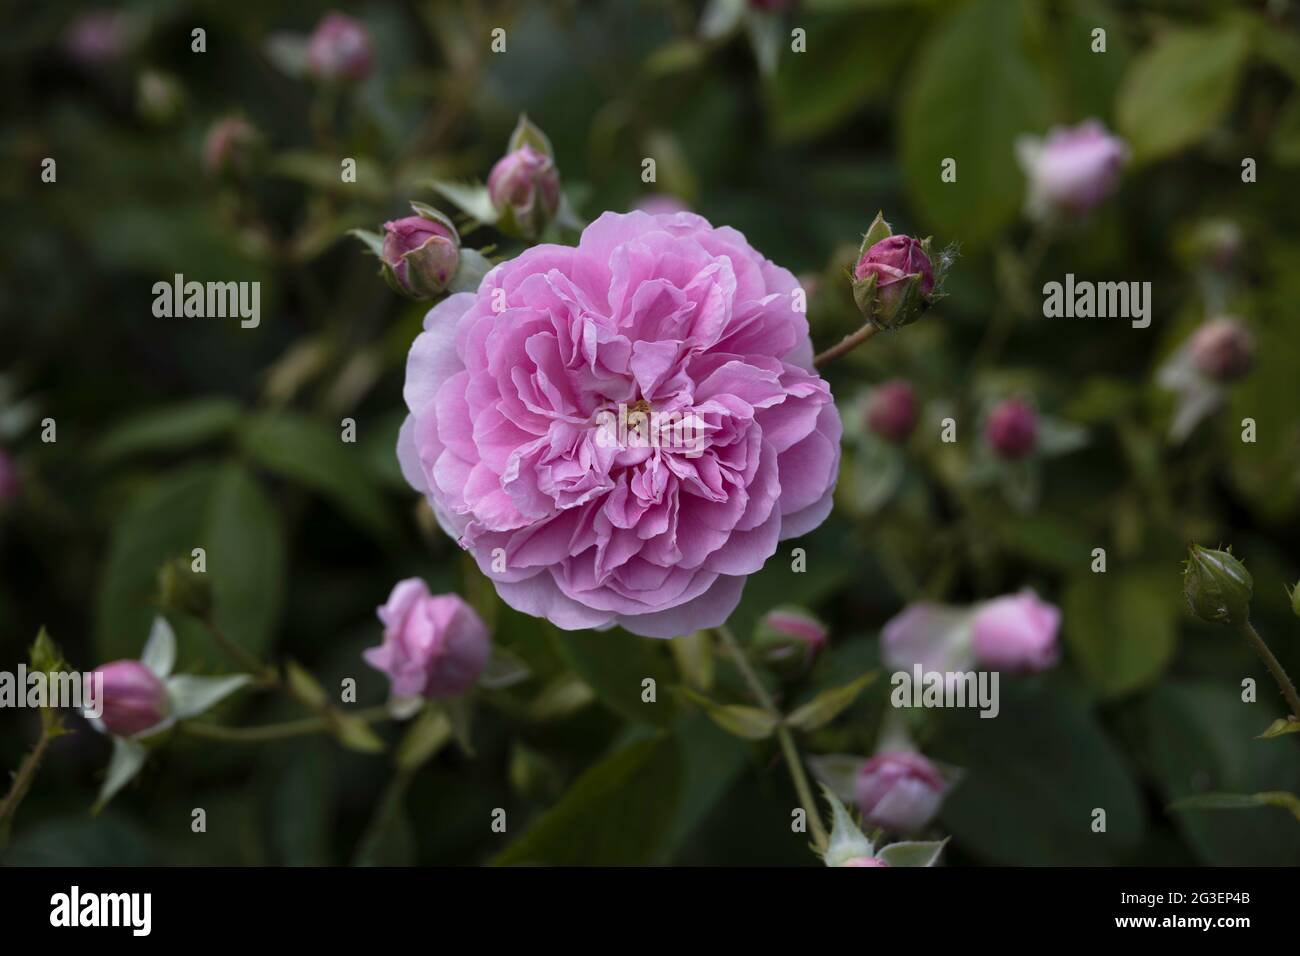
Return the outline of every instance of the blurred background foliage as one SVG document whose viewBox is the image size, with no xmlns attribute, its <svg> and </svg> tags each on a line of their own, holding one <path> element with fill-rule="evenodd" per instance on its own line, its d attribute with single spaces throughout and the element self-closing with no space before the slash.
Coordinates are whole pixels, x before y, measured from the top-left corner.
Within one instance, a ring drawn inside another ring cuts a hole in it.
<svg viewBox="0 0 1300 956">
<path fill-rule="evenodd" d="M 807 574 L 778 557 L 750 582 L 732 628 L 744 638 L 770 606 L 803 603 L 831 625 L 831 645 L 805 677 L 772 687 L 794 704 L 878 664 L 878 628 L 906 602 L 923 596 L 960 603 L 1030 586 L 1064 608 L 1064 662 L 1048 675 L 1004 682 L 1001 718 L 930 712 L 912 728 L 927 753 L 967 769 L 938 821 L 955 864 L 1298 864 L 1300 826 L 1282 810 L 1171 813 L 1168 804 L 1191 793 L 1300 790 L 1299 738 L 1254 739 L 1282 709 L 1266 673 L 1241 642 L 1181 611 L 1179 565 L 1187 541 L 1232 544 L 1256 578 L 1255 621 L 1293 673 L 1300 669 L 1300 632 L 1282 585 L 1300 577 L 1299 269 L 1300 15 L 1290 2 L 812 0 L 776 16 L 807 31 L 807 53 L 783 51 L 765 75 L 742 32 L 700 40 L 701 5 L 691 2 L 351 3 L 376 47 L 371 76 L 333 101 L 277 68 L 267 42 L 278 31 L 308 31 L 328 6 L 312 3 L 141 2 L 94 8 L 16 0 L 0 14 L 4 104 L 0 190 L 0 416 L 22 489 L 0 512 L 0 666 L 13 669 L 43 624 L 79 669 L 140 653 L 159 565 L 204 543 L 221 627 L 254 654 L 302 661 L 329 688 L 356 677 L 362 704 L 382 702 L 386 682 L 358 656 L 381 635 L 373 612 L 397 579 L 415 575 L 472 599 L 532 676 L 476 701 L 470 755 L 450 746 L 409 778 L 395 779 L 388 756 L 353 752 L 322 736 L 253 747 L 176 737 L 102 816 L 88 815 L 109 744 L 88 729 L 59 741 L 21 812 L 3 863 L 134 864 L 478 863 L 497 857 L 586 863 L 815 864 L 804 837 L 789 831 L 793 794 L 772 746 L 733 739 L 670 689 L 689 681 L 736 700 L 744 688 L 723 654 L 693 664 L 666 644 L 615 634 L 560 634 L 504 608 L 421 511 L 394 462 L 405 354 L 427 307 L 394 297 L 348 231 L 405 214 L 407 198 L 435 202 L 428 179 L 484 179 L 522 111 L 550 134 L 568 196 L 584 219 L 664 194 L 745 233 L 755 247 L 805 280 L 815 343 L 824 348 L 858 325 L 842 273 L 877 208 L 900 230 L 961 244 L 944 302 L 921 323 L 851 353 L 827 373 L 845 414 L 871 384 L 903 375 L 926 401 L 920 430 L 901 458 L 881 461 L 852 420 L 836 513 L 807 540 Z M 1134 151 L 1120 194 L 1030 262 L 1015 137 L 1091 117 L 1105 121 Z M 1261 342 L 1255 369 L 1184 444 L 1166 441 L 1171 406 L 1153 372 L 1212 306 L 1243 315 Z M 1088 430 L 1086 447 L 1047 463 L 1029 500 L 966 481 L 982 402 L 1015 391 L 1045 413 Z M 1153 282 L 1153 324 L 1041 318 L 1038 288 L 1064 276 Z M 261 327 L 246 331 L 235 320 L 154 317 L 151 286 L 178 272 L 193 280 L 261 281 Z M 1210 303 L 1186 237 L 1210 216 L 1235 222 L 1245 240 L 1226 298 Z M 810 753 L 871 753 L 890 687 L 879 679 L 847 713 L 803 740 Z M 244 116 L 260 136 L 243 176 L 208 176 L 201 160 L 207 130 L 228 115 Z M 129 34 L 116 54 L 90 63 L 69 54 L 68 26 L 87 10 L 120 9 Z M 175 614 L 184 668 L 203 674 L 230 668 L 195 623 Z M 15 768 L 37 731 L 33 713 L 0 712 L 0 766 Z M 253 724 L 296 715 L 270 695 L 242 694 L 222 718 Z M 958 445 L 939 445 L 938 419 L 958 412 Z M 659 676 L 659 704 L 639 702 L 644 676 Z M 519 249 L 484 229 L 465 243 Z M 1008 322 L 1004 344 L 987 343 L 992 315 Z M 342 156 L 358 160 L 357 183 L 339 183 Z M 207 809 L 209 834 L 190 832 L 191 808 Z M 1107 548 L 1107 574 L 1089 572 L 1092 548 Z M 341 418 L 356 418 L 357 444 L 339 442 Z M 956 185 L 938 177 L 946 156 L 960 159 Z M 490 832 L 495 807 L 509 812 L 509 835 Z M 489 31 L 507 29 L 507 53 L 490 53 Z M 1259 703 L 1241 702 L 1243 678 L 1259 681 Z M 1241 158 L 1258 161 L 1258 182 L 1242 183 Z M 57 159 L 57 183 L 40 181 L 42 158 Z M 1107 833 L 1090 831 L 1092 808 L 1107 809 Z M 1257 443 L 1238 440 L 1245 416 L 1257 420 Z M 640 180 L 645 156 L 657 158 L 657 184 Z M 190 52 L 193 27 L 206 29 L 207 52 Z M 1107 30 L 1107 52 L 1090 51 L 1094 28 Z M 40 441 L 43 418 L 57 422 L 57 442 Z"/>
</svg>

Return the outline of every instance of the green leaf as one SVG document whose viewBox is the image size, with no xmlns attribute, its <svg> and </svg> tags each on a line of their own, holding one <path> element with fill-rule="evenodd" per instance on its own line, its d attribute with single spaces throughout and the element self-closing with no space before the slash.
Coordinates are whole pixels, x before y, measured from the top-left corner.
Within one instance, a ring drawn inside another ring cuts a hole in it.
<svg viewBox="0 0 1300 956">
<path fill-rule="evenodd" d="M 399 744 L 395 759 L 398 768 L 403 771 L 414 771 L 438 753 L 452 739 L 452 724 L 446 713 L 437 707 L 426 706 L 414 720 Z"/>
<path fill-rule="evenodd" d="M 694 689 L 707 692 L 712 686 L 714 674 L 714 652 L 712 631 L 702 630 L 670 639 L 669 645 L 675 659 L 679 672 L 687 684 Z"/>
<path fill-rule="evenodd" d="M 1013 0 L 977 0 L 961 8 L 934 31 L 910 76 L 911 85 L 902 104 L 899 130 L 901 157 L 906 185 L 943 244 L 951 240 L 978 247 L 999 233 L 1015 216 L 1021 204 L 1022 178 L 1013 150 L 1018 136 L 1045 127 L 1048 117 L 1048 93 L 1023 51 L 1026 8 Z M 946 157 L 957 160 L 956 182 L 941 182 L 941 164 Z"/>
<path fill-rule="evenodd" d="M 868 672 L 850 683 L 822 691 L 810 701 L 797 708 L 785 718 L 785 723 L 800 730 L 811 731 L 828 723 L 852 705 L 861 693 L 875 678 L 875 672 Z"/>
<path fill-rule="evenodd" d="M 256 481 L 239 465 L 199 465 L 167 477 L 138 495 L 119 518 L 111 540 L 97 600 L 96 654 L 102 661 L 138 657 L 152 626 L 157 570 L 164 562 L 178 556 L 188 558 L 195 547 L 206 549 L 206 568 L 213 587 L 215 621 L 229 639 L 256 656 L 266 649 L 279 616 L 284 584 L 284 538 L 279 516 Z M 193 670 L 201 660 L 211 669 L 227 669 L 231 663 L 209 644 L 205 653 L 197 641 L 181 642 L 181 670 Z"/>
<path fill-rule="evenodd" d="M 467 215 L 481 223 L 492 224 L 497 221 L 498 215 L 488 193 L 486 186 L 476 183 L 470 184 L 439 180 L 430 180 L 422 184 L 437 192 Z"/>
<path fill-rule="evenodd" d="M 1300 720 L 1289 717 L 1284 717 L 1274 720 L 1270 726 L 1256 739 L 1270 739 L 1288 734 L 1300 732 Z"/>
<path fill-rule="evenodd" d="M 106 463 L 143 452 L 156 451 L 175 451 L 194 447 L 226 434 L 234 428 L 243 413 L 240 404 L 227 398 L 214 397 L 176 404 L 137 415 L 114 427 L 93 446 L 91 454 L 95 460 Z"/>
<path fill-rule="evenodd" d="M 1242 21 L 1234 20 L 1203 27 L 1173 29 L 1159 37 L 1153 46 L 1138 57 L 1127 74 L 1118 95 L 1117 116 L 1119 132 L 1129 142 L 1137 161 L 1149 161 L 1169 156 L 1197 142 L 1213 129 L 1233 102 L 1249 48 L 1249 34 Z"/>
<path fill-rule="evenodd" d="M 1178 811 L 1195 810 L 1245 809 L 1267 806 L 1279 807 L 1288 810 L 1300 822 L 1300 799 L 1294 794 L 1283 791 L 1269 791 L 1252 794 L 1210 793 L 1183 798 L 1170 805 L 1170 810 Z"/>
<path fill-rule="evenodd" d="M 830 131 L 874 99 L 892 89 L 925 21 L 915 9 L 898 9 L 867 17 L 850 15 L 817 17 L 802 25 L 807 31 L 808 54 L 786 56 L 769 87 L 768 107 L 772 115 L 774 136 L 783 141 L 806 140 Z"/>
<path fill-rule="evenodd" d="M 493 263 L 478 251 L 467 247 L 462 247 L 457 271 L 448 286 L 448 293 L 468 292 L 472 293 L 477 291 L 484 277 L 493 267 Z"/>
<path fill-rule="evenodd" d="M 276 474 L 320 493 L 336 505 L 359 526 L 383 541 L 393 541 L 398 535 L 398 531 L 381 495 L 371 481 L 357 445 L 342 442 L 339 431 L 328 425 L 291 412 L 263 413 L 250 421 L 241 433 L 241 442 L 248 454 L 261 465 Z"/>
<path fill-rule="evenodd" d="M 936 864 L 947 842 L 947 838 L 943 841 L 923 842 L 904 841 L 888 845 L 880 849 L 876 856 L 893 867 L 931 867 Z"/>
<path fill-rule="evenodd" d="M 681 694 L 699 705 L 718 726 L 732 734 L 748 740 L 762 740 L 772 735 L 779 723 L 779 718 L 760 708 L 744 705 L 721 704 L 704 695 L 688 689 L 682 689 Z"/>
<path fill-rule="evenodd" d="M 1103 697 L 1110 698 L 1129 694 L 1158 680 L 1172 659 L 1176 646 L 1180 583 L 1176 574 L 1163 568 L 1124 570 L 1113 568 L 1104 573 L 1082 572 L 1073 577 L 1066 589 L 1063 604 L 1064 637 L 1072 654 L 1090 685 Z M 1079 561 L 1088 561 L 1088 554 L 1082 554 Z"/>
<path fill-rule="evenodd" d="M 1113 865 L 1124 861 L 1141 840 L 1145 824 L 1142 793 L 1130 775 L 1127 762 L 1088 707 L 1080 691 L 1058 672 L 1032 681 L 1002 680 L 999 690 L 1000 712 L 996 719 L 985 719 L 969 708 L 931 712 L 938 724 L 927 748 L 928 756 L 965 769 L 960 783 L 947 797 L 941 812 L 941 824 L 964 851 L 998 865 Z M 1103 837 L 1090 828 L 1097 808 L 1105 809 L 1107 830 Z"/>
<path fill-rule="evenodd" d="M 675 682 L 672 669 L 664 655 L 666 651 L 662 641 L 630 635 L 620 630 L 600 633 L 591 630 L 567 632 L 553 630 L 553 636 L 558 655 L 597 695 L 612 710 L 639 723 L 667 726 L 674 719 L 674 705 L 668 690 Z M 643 702 L 643 681 L 649 678 L 655 681 L 656 702 Z"/>
<path fill-rule="evenodd" d="M 636 866 L 653 862 L 672 826 L 678 799 L 681 770 L 678 749 L 672 738 L 663 736 L 638 741 L 616 752 L 582 774 L 559 803 L 546 812 L 526 833 L 491 861 L 496 865 L 529 864 L 606 866 L 610 865 Z"/>
</svg>

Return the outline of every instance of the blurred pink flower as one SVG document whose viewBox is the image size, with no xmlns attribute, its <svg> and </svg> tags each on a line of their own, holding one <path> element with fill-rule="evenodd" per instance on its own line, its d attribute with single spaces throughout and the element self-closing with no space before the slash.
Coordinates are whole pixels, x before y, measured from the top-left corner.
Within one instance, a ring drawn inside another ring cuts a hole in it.
<svg viewBox="0 0 1300 956">
<path fill-rule="evenodd" d="M 738 603 L 747 576 L 760 569 L 782 540 L 812 531 L 828 515 L 838 470 L 841 426 L 827 383 L 814 371 L 806 318 L 792 307 L 797 280 L 753 250 L 741 234 L 689 213 L 659 216 L 605 213 L 585 230 L 577 248 L 541 244 L 490 271 L 475 294 L 454 294 L 432 309 L 409 355 L 404 395 L 410 411 L 397 448 L 406 479 L 428 498 L 443 528 L 473 554 L 508 605 L 568 629 L 622 627 L 640 635 L 670 637 L 723 623 Z M 629 409 L 679 424 L 651 440 L 610 439 L 606 424 Z"/>
<path fill-rule="evenodd" d="M 370 73 L 372 53 L 369 33 L 361 22 L 345 14 L 330 11 L 320 20 L 307 41 L 306 60 L 309 73 L 319 79 L 330 81 L 341 80 L 359 81 Z"/>
<path fill-rule="evenodd" d="M 1031 218 L 1043 219 L 1055 216 L 1086 213 L 1107 198 L 1116 188 L 1121 170 L 1130 153 L 1124 141 L 1110 134 L 1099 121 L 1089 120 L 1074 127 L 1054 127 L 1045 138 L 1024 135 L 1016 144 L 1017 155 L 1028 180 L 1027 210 Z"/>
<path fill-rule="evenodd" d="M 17 465 L 5 450 L 0 449 L 0 506 L 6 505 L 10 501 L 16 499 L 21 490 L 21 481 Z"/>
<path fill-rule="evenodd" d="M 123 659 L 103 665 L 93 673 L 103 676 L 101 723 L 108 733 L 122 737 L 132 737 L 156 726 L 167 718 L 169 707 L 168 692 L 163 680 L 140 660 Z"/>
<path fill-rule="evenodd" d="M 950 786 L 937 767 L 921 754 L 913 751 L 900 750 L 881 753 L 871 758 L 860 770 L 855 781 L 855 799 L 867 823 L 895 832 L 908 833 L 923 829 L 934 817 Z"/>
<path fill-rule="evenodd" d="M 372 666 L 389 675 L 393 696 L 437 698 L 456 696 L 465 693 L 475 684 L 486 665 L 490 649 L 489 633 L 479 615 L 456 594 L 431 596 L 425 581 L 412 577 L 396 584 L 386 603 L 377 610 L 384 627 L 384 639 L 381 645 L 363 652 L 364 659 Z"/>
<path fill-rule="evenodd" d="M 1233 381 L 1245 375 L 1253 364 L 1255 345 L 1254 336 L 1240 321 L 1232 317 L 1220 316 L 1205 322 L 1193 333 L 1188 346 L 1192 362 L 1200 373 L 1213 380 L 1221 382 Z"/>
<path fill-rule="evenodd" d="M 1058 608 L 1042 600 L 1029 588 L 1017 594 L 1004 596 L 979 605 L 972 621 L 972 639 L 974 652 L 980 665 L 999 670 L 1015 672 L 1034 672 L 1044 670 L 1056 662 L 1058 655 L 1057 637 L 1061 616 Z"/>
<path fill-rule="evenodd" d="M 911 434 L 919 417 L 919 407 L 915 391 L 911 384 L 903 379 L 895 379 L 879 385 L 871 394 L 867 409 L 867 423 L 871 431 L 887 441 L 897 444 L 904 442 Z"/>
<path fill-rule="evenodd" d="M 1009 459 L 1019 459 L 1032 452 L 1037 443 L 1038 426 L 1036 413 L 1030 404 L 1020 398 L 1009 398 L 1000 402 L 992 408 L 985 422 L 985 438 L 995 453 L 1001 457 Z"/>
</svg>

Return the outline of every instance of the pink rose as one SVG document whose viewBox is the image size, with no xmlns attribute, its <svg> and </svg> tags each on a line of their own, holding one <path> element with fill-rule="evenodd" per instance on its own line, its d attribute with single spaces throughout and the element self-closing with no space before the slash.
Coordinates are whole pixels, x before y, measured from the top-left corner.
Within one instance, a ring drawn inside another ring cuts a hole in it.
<svg viewBox="0 0 1300 956">
<path fill-rule="evenodd" d="M 1028 403 L 1018 398 L 1010 398 L 1000 402 L 991 410 L 985 424 L 985 437 L 990 446 L 998 456 L 1009 459 L 1019 459 L 1027 455 L 1036 447 L 1038 427 L 1036 413 Z"/>
<path fill-rule="evenodd" d="M 487 183 L 489 197 L 495 209 L 503 216 L 509 215 L 522 234 L 530 238 L 538 235 L 555 216 L 559 209 L 561 198 L 559 174 L 552 157 L 526 144 L 499 159 L 490 172 Z"/>
<path fill-rule="evenodd" d="M 976 610 L 972 623 L 973 650 L 981 666 L 1013 672 L 1037 672 L 1053 665 L 1058 657 L 1057 637 L 1061 616 L 1058 608 L 1042 600 L 1031 590 L 1027 589 L 1017 594 L 1004 596 L 984 603 Z"/>
<path fill-rule="evenodd" d="M 437 698 L 462 695 L 474 685 L 486 665 L 490 648 L 489 632 L 478 614 L 456 594 L 432 596 L 426 584 L 418 578 L 409 578 L 395 585 L 386 603 L 377 612 L 385 628 L 383 644 L 362 653 L 367 663 L 389 675 L 393 696 Z"/>
<path fill-rule="evenodd" d="M 1240 321 L 1232 317 L 1220 316 L 1204 323 L 1195 331 L 1190 340 L 1189 348 L 1192 361 L 1198 371 L 1215 381 L 1228 382 L 1241 378 L 1249 371 L 1253 363 L 1255 348 L 1254 336 Z"/>
<path fill-rule="evenodd" d="M 102 676 L 102 713 L 99 719 L 108 733 L 120 737 L 131 737 L 155 727 L 167 717 L 169 709 L 168 691 L 162 679 L 143 663 L 137 660 L 123 659 L 103 665 L 92 672 Z"/>
<path fill-rule="evenodd" d="M 810 532 L 828 515 L 838 469 L 841 426 L 828 386 L 813 369 L 807 319 L 793 308 L 796 278 L 755 252 L 740 233 L 689 214 L 606 213 L 585 229 L 578 247 L 539 245 L 488 272 L 476 294 L 453 294 L 430 311 L 409 355 L 404 395 L 410 411 L 397 445 L 403 472 L 416 489 L 426 494 L 443 528 L 472 553 L 508 605 L 568 629 L 622 627 L 640 635 L 670 637 L 723 623 L 739 601 L 745 580 L 775 552 L 778 541 Z M 634 431 L 611 428 L 623 414 L 646 418 L 651 426 Z"/>
<path fill-rule="evenodd" d="M 892 307 L 895 301 L 907 287 L 908 276 L 919 275 L 919 291 L 922 296 L 928 296 L 933 290 L 935 281 L 932 263 L 921 242 L 907 235 L 893 235 L 875 243 L 861 257 L 854 269 L 854 277 L 860 281 L 874 274 L 879 297 L 886 308 Z"/>
<path fill-rule="evenodd" d="M 306 54 L 308 71 L 317 78 L 329 81 L 338 80 L 361 80 L 367 76 L 371 67 L 371 45 L 368 32 L 362 23 L 346 14 L 331 11 L 321 19 L 308 39 Z"/>
<path fill-rule="evenodd" d="M 1028 180 L 1027 209 L 1033 218 L 1046 218 L 1059 214 L 1079 214 L 1088 212 L 1111 194 L 1117 186 L 1120 172 L 1129 155 L 1128 148 L 1122 140 L 1109 134 L 1099 121 L 1089 120 L 1071 128 L 1055 127 L 1044 138 L 1025 136 L 1017 144 L 1018 157 Z"/>
<path fill-rule="evenodd" d="M 884 383 L 875 389 L 870 398 L 867 410 L 867 423 L 872 432 L 889 442 L 899 444 L 905 442 L 912 432 L 919 418 L 919 407 L 915 391 L 911 384 L 903 379 L 895 379 Z"/>
<path fill-rule="evenodd" d="M 868 761 L 859 772 L 855 781 L 855 799 L 868 823 L 896 832 L 910 833 L 925 827 L 934 817 L 950 786 L 939 771 L 924 755 L 910 751 L 896 751 L 879 754 Z"/>
<path fill-rule="evenodd" d="M 458 237 L 444 224 L 420 215 L 415 215 L 384 223 L 385 236 L 383 242 L 381 260 L 391 271 L 392 281 L 398 292 L 417 298 L 430 298 L 444 291 L 456 273 L 460 257 Z"/>
</svg>

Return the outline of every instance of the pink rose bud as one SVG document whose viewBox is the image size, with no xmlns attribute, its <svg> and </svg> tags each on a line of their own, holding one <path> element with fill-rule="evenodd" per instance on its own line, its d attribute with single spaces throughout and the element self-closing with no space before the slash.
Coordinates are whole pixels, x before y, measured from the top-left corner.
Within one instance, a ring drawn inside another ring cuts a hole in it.
<svg viewBox="0 0 1300 956">
<path fill-rule="evenodd" d="M 855 798 L 867 822 L 894 832 L 909 833 L 922 829 L 933 819 L 949 787 L 947 782 L 935 766 L 921 754 L 908 751 L 885 752 L 870 759 L 859 772 L 855 782 Z"/>
<path fill-rule="evenodd" d="M 127 14 L 118 11 L 96 10 L 78 16 L 68 27 L 64 35 L 64 46 L 69 56 L 84 67 L 98 67 L 120 59 L 126 52 L 131 40 L 131 24 Z"/>
<path fill-rule="evenodd" d="M 1090 120 L 1071 128 L 1058 127 L 1051 130 L 1045 138 L 1023 137 L 1017 146 L 1020 163 L 1028 179 L 1028 211 L 1035 218 L 1049 218 L 1058 214 L 1075 215 L 1088 212 L 1109 196 L 1116 188 L 1121 170 L 1129 155 L 1126 143 L 1111 135 L 1098 121 Z"/>
<path fill-rule="evenodd" d="M 556 215 L 560 204 L 560 187 L 558 171 L 552 158 L 529 145 L 525 144 L 501 157 L 490 172 L 487 185 L 489 196 L 494 207 L 503 218 L 506 226 L 528 238 L 536 237 Z"/>
<path fill-rule="evenodd" d="M 848 859 L 840 865 L 844 867 L 889 867 L 888 863 L 879 857 L 867 856 L 861 856 Z"/>
<path fill-rule="evenodd" d="M 229 172 L 243 173 L 247 170 L 253 145 L 257 139 L 256 131 L 248 121 L 238 116 L 231 116 L 215 121 L 208 129 L 202 149 L 202 165 L 207 175 L 216 176 Z"/>
<path fill-rule="evenodd" d="M 1213 319 L 1201 325 L 1192 336 L 1189 347 L 1193 363 L 1202 374 L 1217 381 L 1227 382 L 1242 378 L 1252 367 L 1255 350 L 1255 340 L 1251 332 L 1237 319 L 1225 316 Z"/>
<path fill-rule="evenodd" d="M 133 737 L 156 726 L 165 719 L 169 710 L 168 694 L 163 681 L 148 667 L 139 661 L 126 659 L 104 664 L 93 673 L 103 676 L 101 723 L 109 733 L 119 737 Z"/>
<path fill-rule="evenodd" d="M 908 381 L 901 379 L 894 379 L 879 386 L 872 394 L 867 408 L 867 423 L 870 430 L 887 441 L 896 444 L 901 444 L 911 435 L 919 416 L 919 408 L 915 391 Z"/>
<path fill-rule="evenodd" d="M 985 424 L 985 436 L 988 443 L 999 456 L 1008 459 L 1021 459 L 1035 448 L 1037 440 L 1037 417 L 1033 408 L 1026 402 L 1017 398 L 1010 398 L 998 403 L 989 414 Z"/>
<path fill-rule="evenodd" d="M 398 582 L 385 604 L 377 610 L 384 627 L 384 641 L 379 647 L 367 649 L 363 655 L 368 664 L 389 675 L 393 696 L 436 698 L 456 696 L 465 693 L 474 685 L 486 665 L 490 647 L 489 632 L 479 616 L 460 596 L 452 594 L 432 596 L 423 580 L 412 578 Z"/>
<path fill-rule="evenodd" d="M 459 240 L 452 229 L 440 222 L 418 215 L 386 222 L 381 258 L 386 279 L 397 292 L 418 299 L 431 298 L 445 291 L 456 272 L 459 264 Z"/>
<path fill-rule="evenodd" d="M 761 657 L 771 664 L 778 665 L 790 664 L 800 666 L 807 664 L 826 645 L 828 637 L 827 628 L 811 614 L 799 608 L 778 608 L 769 612 L 760 619 L 755 634 L 755 647 Z"/>
<path fill-rule="evenodd" d="M 21 490 L 21 481 L 17 467 L 13 460 L 4 450 L 0 449 L 0 507 L 17 498 Z"/>
<path fill-rule="evenodd" d="M 934 273 L 930 258 L 921 242 L 907 235 L 893 235 L 875 243 L 861 256 L 854 270 L 855 279 L 861 281 L 873 275 L 876 279 L 877 300 L 882 311 L 888 315 L 898 310 L 905 295 L 914 282 L 921 297 L 930 295 L 935 285 Z"/>
<path fill-rule="evenodd" d="M 308 72 L 318 79 L 326 81 L 359 81 L 367 76 L 371 67 L 371 45 L 368 30 L 357 20 L 339 12 L 330 12 L 321 19 L 308 39 L 306 54 Z"/>
<path fill-rule="evenodd" d="M 1056 663 L 1058 655 L 1057 637 L 1061 616 L 1058 608 L 1042 600 L 1031 590 L 1027 589 L 1017 594 L 1008 595 L 986 602 L 977 609 L 972 621 L 972 639 L 974 652 L 981 666 L 1012 672 L 1038 672 Z"/>
</svg>

